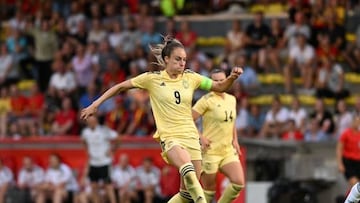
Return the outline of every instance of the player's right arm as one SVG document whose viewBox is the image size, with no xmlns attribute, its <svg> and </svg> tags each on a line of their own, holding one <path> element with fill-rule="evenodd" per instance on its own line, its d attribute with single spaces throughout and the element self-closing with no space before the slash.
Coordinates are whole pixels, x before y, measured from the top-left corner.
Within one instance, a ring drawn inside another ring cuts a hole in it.
<svg viewBox="0 0 360 203">
<path fill-rule="evenodd" d="M 80 117 L 85 120 L 90 116 L 96 113 L 97 109 L 103 102 L 112 97 L 120 93 L 128 90 L 135 87 L 144 89 L 148 89 L 151 82 L 154 74 L 148 73 L 143 73 L 133 78 L 120 83 L 114 86 L 109 89 L 102 95 L 89 106 L 81 111 L 81 113 Z"/>
</svg>

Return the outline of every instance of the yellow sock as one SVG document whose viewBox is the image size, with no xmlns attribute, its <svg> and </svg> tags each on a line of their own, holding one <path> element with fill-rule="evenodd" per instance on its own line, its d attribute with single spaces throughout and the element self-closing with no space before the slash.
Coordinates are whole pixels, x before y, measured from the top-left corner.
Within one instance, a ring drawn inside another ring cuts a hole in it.
<svg viewBox="0 0 360 203">
<path fill-rule="evenodd" d="M 173 196 L 168 202 L 169 203 L 189 203 L 193 201 L 190 195 L 187 191 L 183 190 L 180 190 L 180 192 Z"/>
<path fill-rule="evenodd" d="M 238 197 L 239 193 L 242 189 L 244 187 L 243 185 L 239 185 L 231 183 L 226 187 L 226 188 L 220 198 L 218 202 L 219 203 L 230 203 L 235 199 Z"/>
<path fill-rule="evenodd" d="M 179 171 L 184 181 L 184 185 L 185 185 L 187 191 L 188 191 L 195 203 L 206 203 L 206 201 L 204 193 L 200 183 L 196 176 L 195 170 L 193 164 L 191 163 L 187 163 L 182 166 L 181 166 Z"/>
<path fill-rule="evenodd" d="M 207 203 L 211 203 L 214 198 L 215 194 L 215 191 L 204 190 L 205 198 L 207 202 Z"/>
</svg>

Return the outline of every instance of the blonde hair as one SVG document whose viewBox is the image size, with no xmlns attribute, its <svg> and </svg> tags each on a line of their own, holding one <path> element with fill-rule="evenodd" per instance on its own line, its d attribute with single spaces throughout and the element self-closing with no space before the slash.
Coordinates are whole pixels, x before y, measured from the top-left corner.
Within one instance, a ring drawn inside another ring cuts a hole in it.
<svg viewBox="0 0 360 203">
<path fill-rule="evenodd" d="M 162 44 L 150 45 L 150 49 L 157 61 L 152 63 L 162 67 L 166 67 L 165 58 L 165 56 L 171 57 L 170 56 L 172 52 L 175 48 L 184 48 L 184 47 L 180 41 L 176 39 L 169 36 L 165 36 L 167 37 L 164 37 L 164 43 Z"/>
</svg>

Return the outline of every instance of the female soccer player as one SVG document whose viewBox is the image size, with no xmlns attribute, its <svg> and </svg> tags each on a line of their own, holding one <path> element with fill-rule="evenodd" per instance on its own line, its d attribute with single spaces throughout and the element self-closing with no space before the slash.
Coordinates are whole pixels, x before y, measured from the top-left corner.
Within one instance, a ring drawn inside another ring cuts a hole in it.
<svg viewBox="0 0 360 203">
<path fill-rule="evenodd" d="M 201 116 L 203 117 L 202 124 L 203 128 L 203 132 L 201 136 L 201 142 L 203 151 L 203 155 L 201 181 L 203 184 L 205 196 L 208 203 L 210 203 L 214 197 L 216 186 L 216 175 L 219 169 L 230 181 L 230 183 L 226 188 L 219 200 L 218 203 L 229 203 L 236 198 L 241 190 L 244 186 L 244 176 L 242 167 L 239 160 L 240 148 L 238 142 L 235 124 L 236 116 L 236 99 L 232 95 L 215 90 L 205 95 L 197 101 L 193 108 L 193 117 L 195 121 Z M 211 73 L 211 80 L 221 83 L 227 79 L 224 71 L 219 69 L 214 69 Z"/>
<path fill-rule="evenodd" d="M 243 71 L 242 69 L 237 67 L 233 68 L 230 76 L 221 82 L 217 82 L 189 70 L 185 70 L 186 60 L 186 53 L 183 45 L 177 39 L 165 39 L 165 43 L 153 46 L 151 50 L 157 59 L 159 65 L 163 66 L 165 69 L 161 71 L 151 72 L 144 73 L 131 79 L 127 80 L 112 87 L 108 90 L 99 98 L 81 112 L 81 118 L 86 119 L 91 115 L 95 113 L 100 104 L 114 95 L 132 88 L 141 88 L 147 90 L 150 96 L 150 102 L 152 107 L 157 129 L 156 137 L 160 142 L 163 151 L 162 155 L 166 161 L 178 168 L 182 178 L 181 189 L 183 189 L 168 202 L 172 203 L 193 201 L 197 203 L 206 203 L 204 193 L 198 180 L 201 169 L 201 151 L 198 132 L 192 118 L 191 105 L 195 89 L 199 88 L 207 90 L 212 90 L 220 92 L 227 90 Z"/>
</svg>

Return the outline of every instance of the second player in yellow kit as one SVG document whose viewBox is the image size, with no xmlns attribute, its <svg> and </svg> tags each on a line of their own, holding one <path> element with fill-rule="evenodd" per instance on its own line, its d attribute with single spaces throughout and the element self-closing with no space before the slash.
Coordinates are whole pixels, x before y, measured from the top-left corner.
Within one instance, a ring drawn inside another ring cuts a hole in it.
<svg viewBox="0 0 360 203">
<path fill-rule="evenodd" d="M 201 136 L 203 152 L 202 170 L 201 181 L 202 181 L 207 202 L 211 202 L 215 194 L 216 182 L 216 175 L 219 170 L 229 178 L 230 184 L 225 190 L 218 203 L 230 202 L 237 197 L 240 191 L 244 186 L 244 174 L 239 159 L 240 148 L 239 147 L 235 125 L 236 113 L 236 100 L 234 96 L 226 93 L 210 92 L 197 101 L 193 108 L 193 116 L 196 121 L 202 115 L 202 127 L 203 131 Z M 215 81 L 223 81 L 226 77 L 225 72 L 219 69 L 216 69 L 211 72 L 211 78 Z"/>
<path fill-rule="evenodd" d="M 181 175 L 181 189 L 179 193 L 170 199 L 170 203 L 184 203 L 189 202 L 202 203 L 206 202 L 204 193 L 198 179 L 200 175 L 201 167 L 201 151 L 199 141 L 199 137 L 194 123 L 192 119 L 191 104 L 193 94 L 195 89 L 200 88 L 207 90 L 225 91 L 242 72 L 242 68 L 234 68 L 230 76 L 221 82 L 217 82 L 205 77 L 191 71 L 185 70 L 186 60 L 186 53 L 184 47 L 178 40 L 173 39 L 169 39 L 164 42 L 166 43 L 153 46 L 151 50 L 156 58 L 159 65 L 163 67 L 164 71 L 144 73 L 131 79 L 127 80 L 112 87 L 108 90 L 89 106 L 81 111 L 81 118 L 86 119 L 97 111 L 98 106 L 111 97 L 119 93 L 132 88 L 141 88 L 148 91 L 157 129 L 156 135 L 162 146 L 163 154 L 164 158 L 171 164 L 178 168 Z"/>
</svg>

